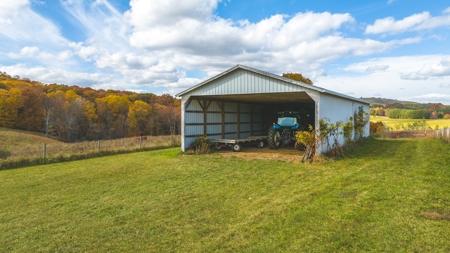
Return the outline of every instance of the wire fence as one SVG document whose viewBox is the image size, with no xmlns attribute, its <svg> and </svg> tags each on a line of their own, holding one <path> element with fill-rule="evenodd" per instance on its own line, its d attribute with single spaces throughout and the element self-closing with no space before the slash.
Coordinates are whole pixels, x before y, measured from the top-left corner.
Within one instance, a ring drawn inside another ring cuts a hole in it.
<svg viewBox="0 0 450 253">
<path fill-rule="evenodd" d="M 173 136 L 144 136 L 109 140 L 89 141 L 74 143 L 65 143 L 59 142 L 28 144 L 26 144 L 8 147 L 8 155 L 2 159 L 0 159 L 0 163 L 21 159 L 38 159 L 36 158 L 50 159 L 56 157 L 65 157 L 80 156 L 98 153 L 112 153 L 122 151 L 145 150 L 180 146 L 180 136 L 175 135 Z"/>
</svg>

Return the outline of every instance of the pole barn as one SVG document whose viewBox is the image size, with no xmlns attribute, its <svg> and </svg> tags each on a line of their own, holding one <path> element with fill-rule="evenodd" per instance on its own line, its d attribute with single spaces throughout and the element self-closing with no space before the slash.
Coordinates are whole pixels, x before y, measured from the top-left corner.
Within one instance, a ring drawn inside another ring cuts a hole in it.
<svg viewBox="0 0 450 253">
<path fill-rule="evenodd" d="M 226 71 L 176 95 L 182 99 L 181 132 L 181 150 L 185 152 L 198 135 L 205 135 L 209 138 L 230 139 L 239 139 L 251 136 L 260 136 L 267 135 L 267 131 L 277 119 L 277 111 L 298 111 L 300 115 L 300 123 L 305 126 L 312 125 L 315 129 L 319 129 L 319 120 L 325 118 L 329 119 L 331 124 L 340 121 L 347 123 L 360 106 L 365 112 L 369 113 L 369 103 L 365 101 L 309 84 L 297 81 L 242 65 L 238 65 Z M 369 130 L 366 126 L 365 136 L 369 136 Z"/>
</svg>

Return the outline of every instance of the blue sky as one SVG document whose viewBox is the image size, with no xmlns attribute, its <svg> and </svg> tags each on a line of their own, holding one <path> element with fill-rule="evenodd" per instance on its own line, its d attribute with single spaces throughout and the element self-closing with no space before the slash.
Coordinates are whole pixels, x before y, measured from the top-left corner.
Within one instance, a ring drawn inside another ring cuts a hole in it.
<svg viewBox="0 0 450 253">
<path fill-rule="evenodd" d="M 450 2 L 433 0 L 429 1 L 417 0 L 340 1 L 328 0 L 303 1 L 295 0 L 240 0 L 130 0 L 16 0 L 12 1 L 0 1 L 0 71 L 48 83 L 60 83 L 85 87 L 128 90 L 160 94 L 165 93 L 175 94 L 238 64 L 242 64 L 276 74 L 287 72 L 298 72 L 313 80 L 315 85 L 356 97 L 381 97 L 422 102 L 439 102 L 450 105 Z"/>
</svg>

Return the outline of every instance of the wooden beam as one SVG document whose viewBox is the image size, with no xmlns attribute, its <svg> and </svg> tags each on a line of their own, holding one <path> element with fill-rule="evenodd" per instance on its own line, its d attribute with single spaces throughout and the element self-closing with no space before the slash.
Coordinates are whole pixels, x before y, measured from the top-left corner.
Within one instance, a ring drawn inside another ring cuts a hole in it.
<svg viewBox="0 0 450 253">
<path fill-rule="evenodd" d="M 202 110 L 203 113 L 204 111 L 204 105 L 201 103 L 204 101 L 198 100 L 197 101 L 200 106 Z"/>
<path fill-rule="evenodd" d="M 185 111 L 186 111 L 192 101 L 192 99 L 189 99 L 185 105 L 185 108 L 184 106 Z"/>
<path fill-rule="evenodd" d="M 240 103 L 237 103 L 237 137 L 238 139 L 241 138 L 240 135 Z"/>
<path fill-rule="evenodd" d="M 268 130 L 266 129 L 265 128 L 266 123 L 267 125 L 266 118 L 267 120 L 267 115 L 262 112 L 267 112 L 266 108 L 264 107 L 266 106 L 261 106 L 260 108 L 261 112 L 260 110 L 261 116 L 261 127 L 262 133 L 266 133 L 265 132 L 268 134 L 266 131 Z"/>
<path fill-rule="evenodd" d="M 209 105 L 210 107 L 211 101 L 209 101 L 203 100 L 201 104 L 199 100 L 199 103 L 203 111 L 203 131 L 204 135 L 207 135 L 207 112 Z"/>
<path fill-rule="evenodd" d="M 254 105 L 251 105 L 251 109 L 250 120 L 250 135 L 253 136 L 253 124 L 254 120 L 253 122 Z"/>
</svg>

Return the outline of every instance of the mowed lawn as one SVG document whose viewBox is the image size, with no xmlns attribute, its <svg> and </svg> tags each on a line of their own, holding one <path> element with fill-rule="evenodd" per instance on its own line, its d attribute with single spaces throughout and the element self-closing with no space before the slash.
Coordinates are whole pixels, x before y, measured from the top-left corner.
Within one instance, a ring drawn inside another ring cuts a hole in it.
<svg viewBox="0 0 450 253">
<path fill-rule="evenodd" d="M 410 139 L 396 140 L 376 139 L 368 141 L 344 159 L 312 165 L 293 162 L 266 160 L 245 160 L 235 157 L 225 157 L 218 154 L 198 156 L 178 155 L 179 149 L 152 151 L 4 171 L 0 171 L 0 252 L 306 252 L 450 252 L 450 145 L 435 139 Z"/>
</svg>

